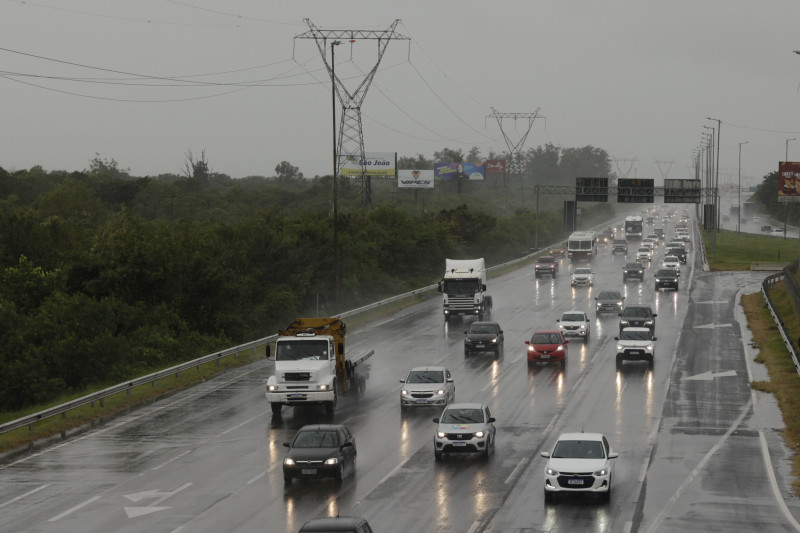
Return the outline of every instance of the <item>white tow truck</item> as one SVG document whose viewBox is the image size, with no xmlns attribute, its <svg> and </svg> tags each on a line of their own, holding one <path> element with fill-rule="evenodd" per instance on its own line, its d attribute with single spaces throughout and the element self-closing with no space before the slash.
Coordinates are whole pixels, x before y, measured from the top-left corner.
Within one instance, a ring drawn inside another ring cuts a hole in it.
<svg viewBox="0 0 800 533">
<path fill-rule="evenodd" d="M 374 354 L 374 349 L 365 353 L 345 355 L 345 341 L 346 325 L 338 318 L 297 318 L 284 330 L 279 331 L 275 344 L 275 374 L 267 379 L 266 398 L 270 404 L 273 414 L 279 416 L 284 405 L 290 406 L 323 404 L 327 414 L 332 415 L 335 409 L 339 392 L 346 393 L 354 386 L 358 392 L 363 391 L 367 375 L 364 363 Z M 266 356 L 270 357 L 269 345 Z"/>
</svg>

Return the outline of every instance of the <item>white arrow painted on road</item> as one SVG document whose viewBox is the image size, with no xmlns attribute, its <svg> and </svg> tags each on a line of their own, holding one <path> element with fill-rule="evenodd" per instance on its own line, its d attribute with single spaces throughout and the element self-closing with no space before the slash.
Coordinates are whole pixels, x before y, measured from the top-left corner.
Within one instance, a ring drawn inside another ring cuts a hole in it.
<svg viewBox="0 0 800 533">
<path fill-rule="evenodd" d="M 697 375 L 684 378 L 686 380 L 700 380 L 709 381 L 714 379 L 718 377 L 730 377 L 738 375 L 734 369 L 729 371 L 719 372 L 716 373 L 709 371 Z"/>
<path fill-rule="evenodd" d="M 160 507 L 157 505 L 165 500 L 192 485 L 191 482 L 185 484 L 174 491 L 170 492 L 164 492 L 156 490 L 152 490 L 126 495 L 125 498 L 137 503 L 142 500 L 152 498 L 156 498 L 152 505 L 143 507 L 124 507 L 125 511 L 128 517 L 133 518 L 162 510 L 169 509 L 169 507 Z"/>
<path fill-rule="evenodd" d="M 726 327 L 733 327 L 733 325 L 729 323 L 725 323 L 727 324 L 707 324 L 693 327 L 695 328 L 693 329 L 714 329 Z"/>
</svg>

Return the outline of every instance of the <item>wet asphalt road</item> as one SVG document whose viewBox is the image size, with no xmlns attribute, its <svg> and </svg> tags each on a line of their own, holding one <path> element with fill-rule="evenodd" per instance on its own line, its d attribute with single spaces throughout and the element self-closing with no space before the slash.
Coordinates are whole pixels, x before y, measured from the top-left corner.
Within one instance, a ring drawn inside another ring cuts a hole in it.
<svg viewBox="0 0 800 533">
<path fill-rule="evenodd" d="M 272 364 L 263 360 L 113 420 L 91 431 L 35 453 L 7 462 L 0 468 L 0 530 L 12 532 L 294 532 L 309 518 L 336 514 L 365 516 L 377 532 L 681 531 L 796 531 L 800 508 L 789 495 L 789 456 L 780 438 L 781 418 L 770 396 L 751 393 L 749 380 L 763 378 L 763 369 L 752 362 L 753 351 L 743 345 L 734 303 L 738 291 L 763 278 L 763 273 L 702 273 L 694 248 L 677 293 L 654 292 L 651 266 L 643 283 L 621 281 L 623 258 L 602 247 L 594 263 L 596 282 L 594 288 L 570 288 L 568 260 L 562 260 L 559 277 L 535 279 L 530 268 L 488 281 L 495 307 L 492 317 L 505 328 L 505 350 L 501 356 L 463 354 L 463 322 L 444 323 L 438 298 L 348 333 L 348 349 L 375 349 L 364 391 L 343 396 L 331 420 L 319 409 L 284 408 L 282 417 L 273 417 L 262 395 Z M 432 442 L 436 409 L 399 413 L 399 381 L 412 366 L 437 363 L 451 368 L 456 381 L 456 401 L 486 401 L 497 419 L 496 453 L 486 462 L 472 456 L 448 457 L 440 464 L 434 462 Z M 550 446 L 560 432 L 582 430 L 604 432 L 621 458 L 616 460 L 611 501 L 607 505 L 588 497 L 562 498 L 554 504 L 543 504 L 543 450 Z M 358 465 L 342 482 L 302 480 L 285 488 L 281 470 L 285 442 L 304 424 L 331 421 L 348 424 L 356 437 Z M 618 316 L 594 317 L 592 296 L 602 289 L 623 289 L 627 303 L 649 303 L 658 314 L 655 368 L 631 362 L 618 371 L 613 360 Z M 555 365 L 527 366 L 523 341 L 536 329 L 555 327 L 558 316 L 570 308 L 591 311 L 591 342 L 571 341 L 566 369 Z"/>
</svg>

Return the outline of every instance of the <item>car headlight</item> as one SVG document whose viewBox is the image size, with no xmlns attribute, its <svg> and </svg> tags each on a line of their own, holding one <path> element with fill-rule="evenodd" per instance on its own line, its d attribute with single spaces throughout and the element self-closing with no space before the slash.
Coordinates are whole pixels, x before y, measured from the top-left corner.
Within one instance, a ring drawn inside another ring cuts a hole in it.
<svg viewBox="0 0 800 533">
<path fill-rule="evenodd" d="M 624 326 L 629 325 L 629 321 L 624 319 L 620 321 L 620 324 Z"/>
<path fill-rule="evenodd" d="M 409 391 L 405 389 L 402 389 L 400 394 L 405 396 L 409 394 Z"/>
<path fill-rule="evenodd" d="M 333 457 L 326 459 L 326 460 L 324 464 L 327 465 L 334 465 L 339 463 L 337 462 L 339 462 L 337 457 Z"/>
<path fill-rule="evenodd" d="M 584 324 L 583 323 L 580 327 L 581 330 L 585 330 L 586 329 L 586 325 Z"/>
<path fill-rule="evenodd" d="M 436 391 L 436 394 L 439 395 L 443 395 L 445 391 L 442 389 L 440 389 Z"/>
<path fill-rule="evenodd" d="M 623 306 L 623 302 L 617 302 L 617 306 L 621 308 Z"/>
<path fill-rule="evenodd" d="M 498 342 L 498 338 L 496 337 L 491 340 L 491 343 L 496 344 Z"/>
<path fill-rule="evenodd" d="M 278 390 L 278 386 L 276 385 L 268 385 L 267 390 L 270 391 L 274 391 Z"/>
<path fill-rule="evenodd" d="M 654 347 L 651 343 L 650 345 L 648 345 L 644 348 L 648 351 L 653 351 Z"/>
<path fill-rule="evenodd" d="M 661 280 L 660 278 L 656 278 L 655 280 L 656 282 L 660 282 Z"/>
<path fill-rule="evenodd" d="M 485 434 L 485 432 L 483 431 L 478 431 L 474 434 L 476 438 L 483 438 Z"/>
<path fill-rule="evenodd" d="M 645 321 L 645 325 L 650 326 L 648 325 L 653 325 L 654 323 L 654 321 L 652 320 L 647 320 L 649 321 Z"/>
<path fill-rule="evenodd" d="M 553 476 L 558 476 L 559 474 L 560 473 L 556 470 L 548 466 L 545 469 L 545 471 L 546 475 Z"/>
<path fill-rule="evenodd" d="M 322 384 L 317 386 L 318 390 L 325 391 L 330 389 L 330 386 L 327 384 Z"/>
<path fill-rule="evenodd" d="M 286 459 L 285 457 L 283 464 L 286 466 L 293 466 L 295 465 L 295 461 L 291 458 L 287 457 Z"/>
<path fill-rule="evenodd" d="M 604 476 L 608 475 L 609 471 L 608 467 L 606 467 L 594 472 L 593 475 L 596 476 Z"/>
<path fill-rule="evenodd" d="M 564 325 L 560 324 L 558 325 L 560 326 L 558 326 L 560 330 L 562 330 L 566 327 Z"/>
<path fill-rule="evenodd" d="M 596 308 L 598 309 L 603 305 L 599 302 L 596 303 Z"/>
<path fill-rule="evenodd" d="M 620 344 L 617 344 L 617 352 L 622 352 L 624 350 L 624 346 Z"/>
<path fill-rule="evenodd" d="M 441 439 L 445 438 L 446 434 L 445 432 L 440 431 L 436 433 L 437 438 Z"/>
<path fill-rule="evenodd" d="M 564 346 L 563 345 L 559 345 L 556 349 L 556 351 L 562 351 L 564 350 Z"/>
</svg>

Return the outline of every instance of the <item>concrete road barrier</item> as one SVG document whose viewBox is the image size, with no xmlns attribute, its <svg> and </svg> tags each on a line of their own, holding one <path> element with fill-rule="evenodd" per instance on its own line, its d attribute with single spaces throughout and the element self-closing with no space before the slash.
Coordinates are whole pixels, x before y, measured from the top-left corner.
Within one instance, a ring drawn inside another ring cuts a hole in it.
<svg viewBox="0 0 800 533">
<path fill-rule="evenodd" d="M 755 262 L 751 264 L 750 271 L 780 271 L 784 269 L 790 262 Z"/>
</svg>

